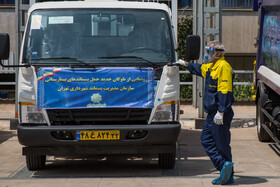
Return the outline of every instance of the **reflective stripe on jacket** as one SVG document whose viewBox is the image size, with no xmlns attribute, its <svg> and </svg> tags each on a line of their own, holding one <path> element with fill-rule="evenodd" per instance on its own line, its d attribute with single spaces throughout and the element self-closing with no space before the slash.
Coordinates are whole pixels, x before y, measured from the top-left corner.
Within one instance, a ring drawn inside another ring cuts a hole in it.
<svg viewBox="0 0 280 187">
<path fill-rule="evenodd" d="M 221 111 L 226 112 L 230 108 L 234 101 L 233 93 L 232 89 L 233 85 L 232 78 L 233 78 L 232 73 L 232 69 L 228 62 L 222 56 L 213 66 L 213 63 L 206 64 L 188 63 L 188 70 L 193 74 L 206 78 L 205 84 L 204 103 L 204 107 L 206 112 L 215 111 Z"/>
</svg>

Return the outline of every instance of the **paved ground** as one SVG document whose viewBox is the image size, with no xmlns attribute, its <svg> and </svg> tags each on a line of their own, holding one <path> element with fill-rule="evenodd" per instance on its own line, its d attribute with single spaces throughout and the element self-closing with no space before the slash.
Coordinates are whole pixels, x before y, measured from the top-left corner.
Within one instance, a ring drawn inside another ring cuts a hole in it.
<svg viewBox="0 0 280 187">
<path fill-rule="evenodd" d="M 21 145 L 17 142 L 16 131 L 9 130 L 9 121 L 3 119 L 14 117 L 14 105 L 0 105 L 0 138 L 0 186 L 88 186 L 104 186 L 125 187 L 133 186 L 137 187 L 148 186 L 212 186 L 211 181 L 219 175 L 213 167 L 211 162 L 202 149 L 199 141 L 201 130 L 194 129 L 194 118 L 197 117 L 197 110 L 190 105 L 184 103 L 181 108 L 186 112 L 181 117 L 182 128 L 177 155 L 177 161 L 174 169 L 170 170 L 162 170 L 157 168 L 157 161 L 154 155 L 144 156 L 138 156 L 130 155 L 120 156 L 98 157 L 87 159 L 66 159 L 49 157 L 47 161 L 47 165 L 45 169 L 41 171 L 33 172 L 28 171 L 25 165 L 25 159 L 21 154 Z M 255 121 L 255 106 L 251 105 L 240 106 L 234 105 L 235 117 L 231 128 L 232 136 L 232 143 L 233 161 L 235 164 L 235 172 L 236 185 L 241 186 L 279 186 L 280 182 L 280 159 L 268 145 L 272 143 L 260 143 L 257 139 Z"/>
</svg>

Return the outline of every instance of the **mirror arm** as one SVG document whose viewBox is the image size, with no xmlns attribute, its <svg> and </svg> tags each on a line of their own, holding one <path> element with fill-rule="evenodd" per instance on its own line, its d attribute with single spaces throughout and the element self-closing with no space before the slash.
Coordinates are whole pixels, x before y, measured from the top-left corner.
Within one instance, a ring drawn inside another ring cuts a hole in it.
<svg viewBox="0 0 280 187">
<path fill-rule="evenodd" d="M 30 64 L 22 65 L 4 65 L 2 62 L 2 60 L 0 60 L 0 65 L 3 67 L 8 67 L 6 68 L 11 67 L 31 67 L 31 65 Z"/>
</svg>

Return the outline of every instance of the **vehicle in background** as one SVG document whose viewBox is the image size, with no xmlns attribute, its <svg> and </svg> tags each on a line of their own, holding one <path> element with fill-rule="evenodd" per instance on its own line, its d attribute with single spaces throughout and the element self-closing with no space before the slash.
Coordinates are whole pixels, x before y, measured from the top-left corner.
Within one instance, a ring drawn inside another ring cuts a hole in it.
<svg viewBox="0 0 280 187">
<path fill-rule="evenodd" d="M 158 163 L 161 168 L 173 168 L 175 163 L 176 145 L 181 127 L 179 121 L 180 107 L 179 67 L 172 64 L 177 61 L 176 43 L 170 17 L 171 13 L 169 8 L 165 4 L 121 1 L 101 2 L 89 1 L 80 1 L 35 3 L 28 11 L 28 20 L 23 39 L 19 61 L 19 70 L 17 82 L 19 115 L 18 138 L 23 147 L 23 153 L 26 157 L 27 166 L 29 170 L 39 170 L 45 166 L 46 155 L 61 156 L 78 156 L 83 157 L 98 154 L 158 154 Z M 189 36 L 186 48 L 195 50 L 188 50 L 186 55 L 190 61 L 199 57 L 199 36 Z M 9 52 L 9 36 L 2 33 L 0 48 L 0 59 L 7 59 Z"/>
<path fill-rule="evenodd" d="M 273 140 L 279 145 L 280 143 L 280 1 L 276 0 L 255 0 L 254 5 L 255 10 L 259 10 L 259 27 L 257 41 L 256 46 L 258 47 L 256 64 L 255 65 L 255 75 L 254 88 L 257 92 L 256 93 L 256 118 L 258 139 L 262 142 Z"/>
</svg>

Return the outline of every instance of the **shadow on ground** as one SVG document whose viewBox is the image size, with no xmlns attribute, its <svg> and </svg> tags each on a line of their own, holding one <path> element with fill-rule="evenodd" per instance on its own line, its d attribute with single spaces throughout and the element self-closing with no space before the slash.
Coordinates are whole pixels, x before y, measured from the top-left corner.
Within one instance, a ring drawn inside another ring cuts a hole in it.
<svg viewBox="0 0 280 187">
<path fill-rule="evenodd" d="M 254 119 L 242 119 L 237 118 L 233 119 L 233 120 L 231 124 L 231 128 L 246 128 L 255 127 L 256 125 L 256 120 Z"/>
<path fill-rule="evenodd" d="M 260 177 L 243 176 L 240 176 L 236 175 L 235 178 L 235 185 L 251 185 L 265 183 L 267 182 L 267 179 Z"/>
<path fill-rule="evenodd" d="M 15 132 L 8 131 L 0 130 L 0 144 L 17 135 L 16 134 Z"/>
<path fill-rule="evenodd" d="M 177 150 L 176 163 L 174 169 L 168 170 L 159 169 L 157 155 L 120 155 L 98 156 L 82 159 L 78 159 L 68 158 L 70 159 L 49 157 L 47 161 L 46 167 L 42 170 L 35 172 L 32 177 L 83 177 L 151 177 L 174 176 L 193 176 L 212 173 L 214 169 L 209 159 L 200 159 L 207 156 L 201 147 L 199 139 L 200 139 L 200 131 L 185 130 L 183 129 L 180 135 L 179 145 Z"/>
<path fill-rule="evenodd" d="M 200 137 L 201 131 L 183 129 L 180 134 L 178 150 L 177 149 L 176 163 L 174 169 L 166 170 L 160 169 L 158 166 L 157 155 L 120 155 L 100 156 L 96 156 L 89 158 L 80 159 L 68 158 L 58 158 L 48 157 L 45 169 L 34 172 L 28 171 L 26 167 L 25 167 L 13 176 L 14 179 L 47 178 L 81 178 L 112 177 L 180 177 L 193 178 L 215 178 L 219 176 L 200 144 Z M 243 177 L 241 176 L 236 178 L 236 184 L 257 184 L 266 182 L 265 179 L 254 177 Z"/>
</svg>

